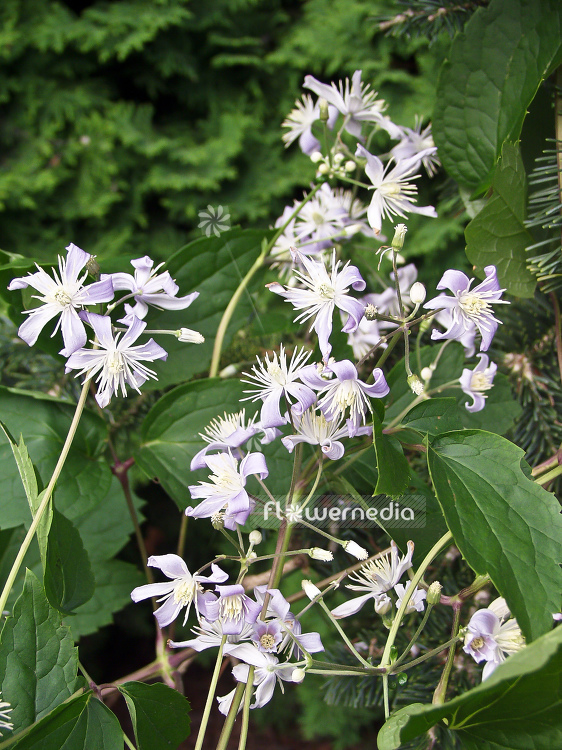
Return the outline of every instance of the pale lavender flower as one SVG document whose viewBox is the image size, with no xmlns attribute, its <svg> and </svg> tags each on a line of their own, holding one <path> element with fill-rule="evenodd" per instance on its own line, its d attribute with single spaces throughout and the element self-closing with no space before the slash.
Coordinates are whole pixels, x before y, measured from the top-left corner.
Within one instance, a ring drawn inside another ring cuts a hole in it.
<svg viewBox="0 0 562 750">
<path fill-rule="evenodd" d="M 185 607 L 184 626 L 187 621 L 192 603 L 194 602 L 198 617 L 206 615 L 208 605 L 217 599 L 212 592 L 205 592 L 201 584 L 206 583 L 213 584 L 222 583 L 227 580 L 228 574 L 223 571 L 215 564 L 211 564 L 212 576 L 192 575 L 181 557 L 174 554 L 168 554 L 157 556 L 150 556 L 147 565 L 158 568 L 172 581 L 145 585 L 135 588 L 130 595 L 135 603 L 151 597 L 160 597 L 157 602 L 164 602 L 154 613 L 160 627 L 165 627 L 177 618 L 181 610 Z"/>
<path fill-rule="evenodd" d="M 254 625 L 254 630 L 252 640 L 255 646 L 264 653 L 277 653 L 279 644 L 283 641 L 284 633 L 280 623 L 276 620 L 266 622 L 262 620 L 258 620 Z"/>
<path fill-rule="evenodd" d="M 477 663 L 487 661 L 482 674 L 482 679 L 485 680 L 506 657 L 522 649 L 525 645 L 525 640 L 517 623 L 514 618 L 509 619 L 509 610 L 503 598 L 499 598 L 492 602 L 488 608 L 479 610 L 471 617 L 467 628 L 463 650 L 474 658 Z"/>
<path fill-rule="evenodd" d="M 216 620 L 212 622 L 202 617 L 199 621 L 199 626 L 192 628 L 192 632 L 197 637 L 179 642 L 169 640 L 168 645 L 175 648 L 193 648 L 195 651 L 200 652 L 209 648 L 218 648 L 222 641 L 223 636 L 226 635 L 226 643 L 231 644 L 235 644 L 244 641 L 248 641 L 252 639 L 254 633 L 254 629 L 252 624 L 245 623 L 241 632 L 235 635 L 227 634 L 223 632 L 222 624 L 220 620 Z"/>
<path fill-rule="evenodd" d="M 261 424 L 264 428 L 276 427 L 286 423 L 285 417 L 281 414 L 280 405 L 280 399 L 284 396 L 294 415 L 300 415 L 316 401 L 316 395 L 309 387 L 297 381 L 305 363 L 309 359 L 311 352 L 304 349 L 295 349 L 288 364 L 283 344 L 278 355 L 274 351 L 271 361 L 267 353 L 263 362 L 257 357 L 257 364 L 252 367 L 253 373 L 244 373 L 248 378 L 241 381 L 255 387 L 243 392 L 253 394 L 241 400 L 263 401 L 260 418 Z"/>
<path fill-rule="evenodd" d="M 359 571 L 350 575 L 350 579 L 358 582 L 353 584 L 345 584 L 348 589 L 366 593 L 335 608 L 331 613 L 337 618 L 346 617 L 357 613 L 368 600 L 373 599 L 379 614 L 383 614 L 389 606 L 389 598 L 385 593 L 395 587 L 406 570 L 412 566 L 412 557 L 414 549 L 413 541 L 408 542 L 408 553 L 400 559 L 398 548 L 394 541 L 391 541 L 391 552 L 377 559 L 372 560 L 361 567 Z"/>
<path fill-rule="evenodd" d="M 238 682 L 248 682 L 249 666 L 254 666 L 253 686 L 256 686 L 255 700 L 249 708 L 260 708 L 267 704 L 272 698 L 275 686 L 278 681 L 293 681 L 292 676 L 294 669 L 294 664 L 287 662 L 280 664 L 278 659 L 271 654 L 262 652 L 252 644 L 241 644 L 233 646 L 225 646 L 224 652 L 241 660 L 242 663 L 235 666 L 232 673 Z M 220 705 L 221 713 L 224 707 Z"/>
<path fill-rule="evenodd" d="M 256 422 L 256 414 L 246 423 L 245 408 L 236 413 L 230 414 L 224 413 L 223 417 L 218 417 L 212 420 L 208 426 L 204 428 L 204 433 L 199 433 L 200 437 L 208 444 L 194 456 L 190 466 L 191 470 L 206 468 L 204 458 L 209 451 L 214 450 L 221 452 L 229 449 L 234 450 L 238 448 L 263 429 Z"/>
<path fill-rule="evenodd" d="M 427 174 L 431 177 L 436 173 L 440 163 L 432 135 L 431 130 L 431 123 L 426 126 L 422 131 L 421 126 L 421 119 L 416 118 L 414 130 L 403 126 L 401 141 L 391 149 L 390 156 L 397 162 L 414 157 L 418 157 L 426 170 Z M 421 153 L 425 155 L 420 158 Z"/>
<path fill-rule="evenodd" d="M 120 391 L 123 397 L 127 397 L 126 384 L 140 393 L 140 386 L 149 378 L 156 378 L 156 373 L 141 362 L 167 358 L 167 352 L 151 339 L 143 345 L 133 346 L 134 342 L 140 337 L 146 326 L 145 322 L 134 317 L 126 332 L 113 335 L 111 321 L 109 317 L 83 311 L 82 316 L 92 327 L 96 335 L 99 348 L 95 349 L 82 348 L 72 354 L 66 364 L 66 372 L 75 369 L 79 370 L 76 377 L 85 374 L 85 380 L 96 377 L 97 389 L 96 400 L 101 408 L 108 405 L 112 396 Z"/>
<path fill-rule="evenodd" d="M 260 605 L 245 594 L 243 585 L 238 584 L 220 585 L 215 587 L 220 597 L 211 602 L 207 606 L 205 617 L 211 621 L 220 620 L 222 627 L 222 632 L 226 635 L 241 635 L 245 624 L 254 624 L 260 613 L 261 609 Z"/>
<path fill-rule="evenodd" d="M 133 296 L 136 304 L 132 306 L 125 304 L 125 310 L 128 316 L 133 315 L 143 320 L 147 313 L 149 305 L 159 309 L 172 310 L 179 310 L 187 308 L 200 293 L 194 292 L 183 297 L 177 297 L 178 286 L 167 271 L 158 274 L 163 262 L 153 269 L 154 261 L 147 256 L 142 258 L 132 260 L 131 264 L 135 268 L 134 275 L 126 273 L 115 273 L 108 275 L 102 274 L 101 279 L 111 279 L 115 291 L 129 291 Z"/>
<path fill-rule="evenodd" d="M 417 186 L 409 181 L 417 172 L 421 159 L 426 155 L 423 151 L 418 156 L 398 162 L 394 167 L 385 169 L 383 163 L 378 157 L 371 154 L 362 146 L 358 144 L 357 155 L 367 160 L 365 171 L 373 186 L 374 191 L 368 211 L 368 220 L 376 235 L 380 233 L 383 219 L 395 215 L 406 217 L 406 213 L 416 213 L 431 217 L 438 216 L 433 206 L 424 207 L 416 205 Z"/>
<path fill-rule="evenodd" d="M 269 475 L 264 456 L 260 453 L 248 453 L 238 467 L 238 462 L 230 452 L 205 456 L 204 462 L 213 473 L 210 477 L 211 482 L 202 482 L 188 487 L 193 499 L 205 498 L 196 508 L 189 506 L 185 512 L 187 516 L 198 518 L 210 517 L 224 510 L 234 518 L 237 523 L 244 524 L 251 509 L 249 496 L 245 488 L 247 477 L 252 474 L 259 475 L 262 480 Z"/>
<path fill-rule="evenodd" d="M 463 369 L 460 379 L 459 378 L 462 391 L 473 399 L 471 404 L 466 403 L 466 409 L 472 413 L 480 411 L 485 407 L 486 391 L 492 388 L 495 375 L 498 367 L 495 363 L 489 364 L 489 358 L 485 353 L 478 354 L 479 362 L 473 370 L 467 369 Z"/>
<path fill-rule="evenodd" d="M 410 614 L 415 611 L 420 612 L 424 612 L 424 602 L 426 599 L 427 594 L 425 590 L 416 588 L 409 600 L 405 610 L 405 614 Z M 404 585 L 398 583 L 394 586 L 394 590 L 398 597 L 396 604 L 398 609 L 401 605 L 406 589 Z"/>
<path fill-rule="evenodd" d="M 314 103 L 312 97 L 308 94 L 304 94 L 301 100 L 295 101 L 295 107 L 289 114 L 282 124 L 282 127 L 289 128 L 288 132 L 283 134 L 282 138 L 286 148 L 298 138 L 299 140 L 299 146 L 304 154 L 309 155 L 316 151 L 320 151 L 320 143 L 316 137 L 312 134 L 312 125 L 319 120 L 320 115 L 320 111 L 318 102 Z M 337 110 L 333 107 L 329 107 L 328 127 L 332 128 L 338 114 Z"/>
<path fill-rule="evenodd" d="M 43 303 L 38 307 L 23 312 L 30 317 L 19 327 L 18 334 L 29 346 L 34 345 L 40 333 L 46 324 L 57 316 L 61 316 L 52 334 L 53 337 L 60 327 L 64 343 L 62 356 L 69 356 L 87 343 L 87 332 L 78 312 L 88 305 L 108 302 L 115 296 L 111 277 L 84 287 L 88 273 L 81 274 L 91 256 L 72 243 L 67 248 L 67 258 L 58 257 L 58 272 L 52 268 L 53 278 L 37 265 L 38 271 L 27 276 L 13 279 L 8 287 L 10 291 L 31 287 L 41 293 L 33 297 Z"/>
<path fill-rule="evenodd" d="M 349 217 L 348 213 L 336 198 L 329 184 L 324 183 L 315 197 L 303 205 L 295 221 L 296 246 L 303 252 L 307 254 L 316 254 L 322 250 L 332 247 L 337 240 L 344 239 L 347 235 L 347 230 L 345 225 Z"/>
<path fill-rule="evenodd" d="M 377 99 L 377 92 L 370 90 L 369 85 L 361 82 L 362 70 L 356 70 L 352 77 L 351 85 L 349 79 L 328 85 L 320 82 L 311 75 L 305 76 L 304 87 L 308 88 L 334 106 L 344 117 L 344 129 L 356 138 L 363 140 L 362 133 L 362 122 L 368 122 L 375 123 L 380 127 L 387 131 L 392 138 L 399 138 L 402 130 L 387 117 L 382 114 L 386 106 L 384 99 Z"/>
<path fill-rule="evenodd" d="M 343 360 L 339 362 L 329 362 L 326 370 L 334 374 L 335 378 L 328 380 L 320 375 L 314 366 L 309 366 L 302 371 L 301 380 L 312 388 L 318 389 L 318 405 L 327 420 L 331 421 L 344 415 L 349 407 L 349 416 L 347 420 L 347 425 L 350 437 L 356 436 L 364 421 L 366 412 L 371 410 L 370 398 L 381 398 L 387 395 L 390 389 L 384 377 L 383 371 L 379 367 L 373 370 L 374 382 L 369 385 L 359 379 L 356 367 L 350 360 Z"/>
<path fill-rule="evenodd" d="M 341 439 L 350 437 L 348 425 L 342 426 L 343 414 L 331 421 L 327 421 L 324 415 L 309 409 L 298 418 L 293 421 L 297 434 L 285 436 L 280 440 L 291 454 L 296 444 L 304 442 L 313 445 L 319 445 L 325 457 L 332 460 L 337 460 L 343 457 L 345 450 Z M 372 425 L 365 425 L 356 431 L 355 435 L 372 434 Z"/>
<path fill-rule="evenodd" d="M 302 322 L 314 318 L 310 331 L 316 331 L 323 358 L 327 362 L 331 349 L 329 339 L 332 329 L 332 317 L 336 307 L 349 315 L 347 321 L 341 332 L 348 333 L 356 330 L 364 313 L 364 308 L 361 302 L 348 295 L 349 287 L 361 292 L 365 287 L 365 283 L 358 269 L 348 263 L 339 271 L 340 261 L 336 261 L 335 249 L 332 254 L 332 268 L 329 274 L 323 261 L 315 261 L 299 253 L 299 259 L 306 272 L 295 271 L 295 275 L 305 288 L 285 288 L 277 283 L 267 284 L 271 291 L 283 297 L 297 309 L 303 311 L 295 318 L 295 322 Z"/>
<path fill-rule="evenodd" d="M 495 334 L 500 321 L 495 318 L 492 309 L 491 304 L 510 304 L 506 301 L 500 299 L 505 289 L 501 289 L 497 277 L 495 266 L 491 265 L 484 268 L 486 279 L 474 288 L 470 288 L 474 279 L 470 279 L 461 271 L 447 270 L 437 286 L 438 290 L 448 289 L 453 293 L 453 297 L 441 295 L 426 303 L 424 307 L 428 309 L 447 308 L 451 314 L 451 324 L 444 334 L 434 329 L 432 333 L 432 340 L 451 339 L 458 339 L 469 331 L 478 329 L 482 338 L 480 350 L 487 351 Z"/>
</svg>

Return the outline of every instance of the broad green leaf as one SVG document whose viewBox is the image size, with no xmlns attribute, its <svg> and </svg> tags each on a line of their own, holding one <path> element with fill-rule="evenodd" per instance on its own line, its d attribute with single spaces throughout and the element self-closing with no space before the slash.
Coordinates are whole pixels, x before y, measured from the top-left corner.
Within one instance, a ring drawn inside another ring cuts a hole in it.
<svg viewBox="0 0 562 750">
<path fill-rule="evenodd" d="M 484 267 L 490 265 L 496 266 L 500 284 L 512 295 L 529 298 L 533 296 L 537 278 L 527 269 L 526 247 L 533 243 L 533 238 L 524 225 L 526 214 L 526 178 L 524 166 L 518 148 L 510 143 L 505 143 L 502 151 L 502 155 L 494 173 L 492 182 L 493 194 L 484 207 L 466 227 L 465 234 L 467 244 L 466 251 L 468 259 L 475 267 L 476 272 L 483 276 Z"/>
<path fill-rule="evenodd" d="M 462 425 L 456 400 L 453 398 L 431 398 L 430 400 L 424 401 L 412 408 L 402 420 L 402 424 L 423 433 L 427 433 L 433 436 L 445 432 L 453 430 L 460 429 Z"/>
<path fill-rule="evenodd" d="M 95 580 L 91 568 L 89 558 L 79 533 L 75 526 L 64 516 L 55 507 L 49 532 L 44 580 L 45 593 L 51 606 L 63 614 L 70 614 L 78 607 L 91 599 L 95 589 Z"/>
<path fill-rule="evenodd" d="M 399 710 L 389 718 L 378 734 L 377 743 L 379 750 L 396 750 L 442 721 L 446 721 L 448 728 L 457 733 L 463 750 L 553 750 L 561 745 L 562 727 L 562 628 L 558 627 L 507 659 L 480 685 L 440 706 L 413 704 Z"/>
<path fill-rule="evenodd" d="M 69 629 L 60 623 L 60 616 L 48 603 L 39 581 L 33 573 L 27 570 L 23 592 L 15 604 L 12 616 L 7 618 L 0 636 L 0 681 L 3 699 L 9 701 L 13 708 L 11 719 L 14 724 L 14 732 L 29 726 L 46 715 L 63 701 L 70 697 L 77 688 L 78 656 Z"/>
<path fill-rule="evenodd" d="M 13 750 L 124 750 L 123 735 L 117 716 L 90 692 L 58 707 L 30 730 L 24 737 L 13 745 Z"/>
<path fill-rule="evenodd" d="M 255 230 L 234 229 L 218 237 L 203 237 L 192 242 L 170 257 L 166 267 L 180 288 L 180 296 L 198 290 L 199 296 L 187 309 L 180 311 L 165 311 L 150 315 L 150 328 L 176 330 L 182 327 L 188 327 L 201 333 L 205 338 L 205 343 L 197 345 L 182 343 L 169 335 L 160 341 L 169 354 L 167 362 L 155 362 L 151 367 L 158 373 L 158 381 L 150 380 L 142 388 L 158 388 L 187 381 L 196 374 L 208 372 L 217 329 L 223 313 L 240 283 L 260 253 L 262 240 L 270 234 Z M 259 317 L 251 299 L 250 290 L 246 289 L 241 298 L 226 332 L 223 348 L 229 345 L 235 332 L 246 326 L 252 321 L 259 328 Z M 256 288 L 257 278 L 253 278 L 251 290 Z"/>
<path fill-rule="evenodd" d="M 499 592 L 504 596 L 524 635 L 529 642 L 552 628 L 552 613 L 560 611 L 562 584 L 562 519 L 556 498 L 526 476 L 521 467 L 524 452 L 506 439 L 484 431 L 470 430 L 442 435 L 428 444 L 428 464 L 436 494 L 456 544 L 470 566 L 479 574 L 488 574 Z"/>
<path fill-rule="evenodd" d="M 562 60 L 562 10 L 558 0 L 492 0 L 489 6 L 476 10 L 461 33 L 453 39 L 448 60 L 443 64 L 438 81 L 433 126 L 434 137 L 443 166 L 454 179 L 475 191 L 482 191 L 489 186 L 492 172 L 506 140 L 517 141 L 529 105 L 545 77 Z"/>
<path fill-rule="evenodd" d="M 409 465 L 404 455 L 401 444 L 394 436 L 383 434 L 383 426 L 377 414 L 373 412 L 373 441 L 375 449 L 378 475 L 377 482 L 373 494 L 386 494 L 392 496 L 398 496 L 402 494 L 409 484 L 410 476 L 410 470 Z"/>
<path fill-rule="evenodd" d="M 127 682 L 120 686 L 119 690 L 125 698 L 132 722 L 139 750 L 164 750 L 168 748 L 175 750 L 179 744 L 190 734 L 189 704 L 185 697 L 175 690 L 162 683 L 146 684 L 138 682 Z"/>
<path fill-rule="evenodd" d="M 135 455 L 136 462 L 150 478 L 155 476 L 182 511 L 191 504 L 188 486 L 196 483 L 196 477 L 190 469 L 190 462 L 194 455 L 206 445 L 199 435 L 210 422 L 225 412 L 234 413 L 241 410 L 240 398 L 246 386 L 237 380 L 210 379 L 197 381 L 175 388 L 158 401 L 143 422 L 141 444 Z"/>
</svg>

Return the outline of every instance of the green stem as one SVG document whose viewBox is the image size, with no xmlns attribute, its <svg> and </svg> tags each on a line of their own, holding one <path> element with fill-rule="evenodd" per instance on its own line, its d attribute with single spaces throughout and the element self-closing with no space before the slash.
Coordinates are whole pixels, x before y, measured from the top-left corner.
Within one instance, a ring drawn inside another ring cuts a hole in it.
<svg viewBox="0 0 562 750">
<path fill-rule="evenodd" d="M 226 750 L 230 737 L 243 694 L 246 688 L 246 683 L 239 682 L 236 688 L 230 709 L 226 719 L 217 745 L 216 750 Z"/>
<path fill-rule="evenodd" d="M 562 473 L 562 465 L 558 465 L 557 467 L 537 478 L 535 478 L 535 482 L 540 485 L 543 486 L 554 479 Z"/>
<path fill-rule="evenodd" d="M 60 475 L 71 447 L 87 397 L 90 383 L 88 378 L 84 383 L 68 433 L 60 455 L 44 495 L 18 553 L 8 576 L 0 598 L 0 613 L 5 610 L 7 600 L 26 554 L 40 522 L 50 503 L 55 485 Z"/>
<path fill-rule="evenodd" d="M 457 636 L 451 639 L 419 657 L 411 661 L 401 665 L 395 669 L 393 664 L 389 669 L 389 674 L 397 674 L 405 671 L 427 660 L 440 653 L 452 645 L 457 643 L 461 638 Z"/>
<path fill-rule="evenodd" d="M 249 668 L 248 677 L 245 689 L 241 732 L 239 742 L 238 750 L 245 750 L 247 740 L 249 721 L 250 702 L 251 702 L 253 682 L 255 668 L 252 664 Z"/>
<path fill-rule="evenodd" d="M 449 679 L 452 670 L 456 648 L 456 640 L 455 640 L 449 649 L 445 666 L 439 682 L 433 697 L 433 704 L 439 705 L 444 703 Z M 462 604 L 460 601 L 454 608 L 453 624 L 451 634 L 451 640 L 456 639 L 458 633 L 460 614 Z"/>
<path fill-rule="evenodd" d="M 434 605 L 428 604 L 423 618 L 414 635 L 410 641 L 400 657 L 394 662 L 392 666 L 393 668 L 399 666 L 405 659 L 410 651 L 412 647 L 417 641 L 426 624 L 432 609 Z"/>
<path fill-rule="evenodd" d="M 195 750 L 201 750 L 211 710 L 213 703 L 223 658 L 223 649 L 227 639 L 227 635 L 223 635 L 220 645 L 212 677 L 202 718 L 195 747 Z"/>
<path fill-rule="evenodd" d="M 331 621 L 338 631 L 340 635 L 352 653 L 364 667 L 370 668 L 372 665 L 367 662 L 359 653 L 355 648 L 323 600 L 319 598 L 318 602 Z"/>
</svg>

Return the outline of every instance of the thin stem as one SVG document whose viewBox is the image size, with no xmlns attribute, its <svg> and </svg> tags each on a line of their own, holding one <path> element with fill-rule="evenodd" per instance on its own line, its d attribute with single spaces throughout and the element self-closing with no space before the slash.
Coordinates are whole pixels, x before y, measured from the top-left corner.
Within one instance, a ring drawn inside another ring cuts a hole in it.
<svg viewBox="0 0 562 750">
<path fill-rule="evenodd" d="M 0 598 L 0 613 L 6 609 L 6 603 L 22 563 L 41 520 L 51 500 L 55 485 L 60 475 L 71 447 L 78 426 L 88 393 L 90 383 L 88 378 L 84 383 L 68 433 L 60 455 L 42 500 L 37 510 L 27 533 L 10 571 Z"/>
<path fill-rule="evenodd" d="M 557 467 L 539 477 L 535 479 L 536 483 L 543 486 L 551 481 L 561 474 L 562 474 L 562 465 L 558 465 Z"/>
<path fill-rule="evenodd" d="M 553 291 L 550 296 L 553 305 L 555 317 L 555 332 L 557 356 L 560 376 L 562 381 L 562 338 L 561 321 L 560 308 L 557 297 Z M 557 151 L 559 163 L 559 168 L 562 168 L 562 147 L 559 142 L 557 145 Z"/>
<path fill-rule="evenodd" d="M 427 660 L 440 653 L 452 645 L 457 643 L 460 639 L 460 635 L 451 639 L 421 656 L 394 669 L 394 665 L 390 665 L 389 672 L 391 674 L 397 674 L 405 671 Z"/>
<path fill-rule="evenodd" d="M 136 750 L 135 746 L 134 745 L 125 733 L 124 731 L 123 733 L 123 738 L 125 743 L 129 749 L 130 750 Z"/>
<path fill-rule="evenodd" d="M 439 705 L 444 703 L 449 679 L 452 670 L 456 648 L 456 641 L 450 645 L 445 666 L 439 682 L 433 697 L 433 704 Z M 457 637 L 460 617 L 460 612 L 463 602 L 459 602 L 453 609 L 453 623 L 451 632 L 452 640 Z"/>
<path fill-rule="evenodd" d="M 242 722 L 241 732 L 239 742 L 238 750 L 245 750 L 247 740 L 249 721 L 249 717 L 250 705 L 252 694 L 253 679 L 255 668 L 252 664 L 249 668 L 248 676 L 244 698 Z"/>
<path fill-rule="evenodd" d="M 363 658 L 355 648 L 323 600 L 319 597 L 318 602 L 333 624 L 353 655 L 358 659 L 362 665 L 368 668 L 372 666 Z"/>
<path fill-rule="evenodd" d="M 180 529 L 177 548 L 177 552 L 178 556 L 183 557 L 187 535 L 188 524 L 189 518 L 185 513 L 182 513 L 182 517 L 180 525 Z"/>
<path fill-rule="evenodd" d="M 226 750 L 230 737 L 241 700 L 247 685 L 243 682 L 239 682 L 235 691 L 230 709 L 226 719 L 217 745 L 216 750 Z"/>
<path fill-rule="evenodd" d="M 209 718 L 213 703 L 223 658 L 223 649 L 227 639 L 227 635 L 223 635 L 219 648 L 211 681 L 209 688 L 206 702 L 198 734 L 195 750 L 201 750 Z"/>
<path fill-rule="evenodd" d="M 426 624 L 432 609 L 434 605 L 428 604 L 425 611 L 424 616 L 414 635 L 411 639 L 407 646 L 404 650 L 401 656 L 394 662 L 392 666 L 393 668 L 400 665 L 405 659 L 410 651 L 412 647 L 417 641 Z"/>
</svg>

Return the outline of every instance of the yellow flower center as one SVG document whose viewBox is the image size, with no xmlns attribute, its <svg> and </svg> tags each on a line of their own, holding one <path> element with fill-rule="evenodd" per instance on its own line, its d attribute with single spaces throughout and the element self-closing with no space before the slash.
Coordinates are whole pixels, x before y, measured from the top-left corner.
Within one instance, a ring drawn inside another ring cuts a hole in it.
<svg viewBox="0 0 562 750">
<path fill-rule="evenodd" d="M 260 642 L 261 646 L 265 649 L 270 649 L 274 647 L 275 641 L 274 637 L 270 634 L 266 633 L 260 637 Z"/>
</svg>

